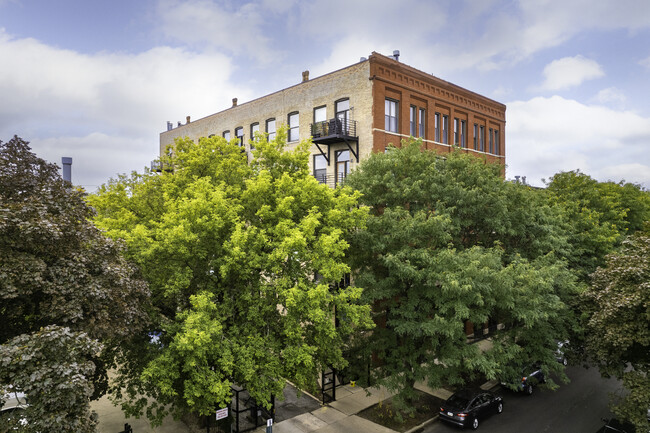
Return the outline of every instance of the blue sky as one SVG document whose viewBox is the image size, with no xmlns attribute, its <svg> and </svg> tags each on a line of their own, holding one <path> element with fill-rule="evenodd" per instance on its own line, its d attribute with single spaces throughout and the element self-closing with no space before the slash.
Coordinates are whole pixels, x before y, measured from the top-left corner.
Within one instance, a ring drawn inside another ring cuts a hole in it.
<svg viewBox="0 0 650 433">
<path fill-rule="evenodd" d="M 262 0 L 246 1 L 174 0 L 102 1 L 0 0 L 0 140 L 7 141 L 15 134 L 27 140 L 38 155 L 60 165 L 62 155 L 73 157 L 73 182 L 91 191 L 115 175 L 141 169 L 157 156 L 159 136 L 168 121 L 200 118 L 229 107 L 234 96 L 243 102 L 297 83 L 303 70 L 309 70 L 312 78 L 359 61 L 374 51 L 390 55 L 395 48 L 401 51 L 400 61 L 506 104 L 506 176 L 525 175 L 530 184 L 538 185 L 559 171 L 579 169 L 599 180 L 631 181 L 650 189 L 650 0 L 403 0 L 399 2 L 380 0 Z"/>
</svg>

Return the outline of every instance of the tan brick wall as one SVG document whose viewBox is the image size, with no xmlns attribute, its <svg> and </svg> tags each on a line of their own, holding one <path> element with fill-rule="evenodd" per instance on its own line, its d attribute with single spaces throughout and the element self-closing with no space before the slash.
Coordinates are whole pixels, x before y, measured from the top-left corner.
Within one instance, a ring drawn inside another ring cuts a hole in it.
<svg viewBox="0 0 650 433">
<path fill-rule="evenodd" d="M 359 152 L 360 160 L 368 156 L 372 150 L 372 83 L 369 79 L 369 61 L 364 61 L 345 68 L 310 80 L 257 99 L 239 104 L 234 107 L 161 133 L 160 138 L 160 153 L 178 137 L 188 137 L 195 141 L 202 137 L 207 137 L 212 134 L 219 136 L 228 129 L 233 139 L 236 127 L 243 127 L 246 151 L 250 151 L 249 141 L 251 124 L 258 122 L 260 126 L 260 132 L 264 132 L 267 118 L 276 118 L 276 129 L 288 122 L 288 113 L 299 111 L 299 134 L 301 140 L 311 138 L 310 126 L 313 122 L 313 108 L 326 105 L 326 119 L 335 118 L 335 101 L 349 97 L 351 110 L 350 117 L 357 122 L 357 134 L 359 138 Z M 331 145 L 331 160 L 328 169 L 328 176 L 334 177 L 334 151 L 347 149 L 345 143 Z M 311 154 L 319 154 L 318 149 L 313 145 Z M 289 149 L 294 147 L 297 142 L 287 144 Z M 352 169 L 357 165 L 356 160 L 352 160 Z M 314 159 L 310 158 L 310 168 Z"/>
<path fill-rule="evenodd" d="M 310 138 L 314 107 L 326 106 L 326 119 L 335 118 L 335 101 L 349 97 L 351 110 L 350 118 L 356 122 L 359 145 L 359 159 L 364 161 L 373 151 L 382 153 L 388 143 L 399 145 L 401 140 L 409 137 L 409 106 L 426 109 L 426 129 L 423 147 L 441 153 L 450 152 L 452 148 L 454 118 L 467 121 L 466 148 L 462 151 L 485 157 L 487 161 L 500 163 L 505 167 L 505 105 L 465 89 L 377 53 L 372 53 L 369 59 L 347 67 L 239 105 L 160 134 L 160 148 L 161 152 L 178 137 L 188 137 L 194 140 L 214 134 L 220 136 L 228 129 L 233 139 L 236 127 L 243 127 L 245 149 L 250 152 L 250 128 L 252 123 L 259 122 L 260 132 L 264 132 L 266 119 L 276 118 L 276 129 L 287 122 L 288 113 L 299 112 L 299 134 L 301 140 Z M 390 133 L 384 130 L 384 102 L 386 97 L 399 101 L 399 133 Z M 437 142 L 434 135 L 434 117 L 436 112 L 448 116 L 449 144 Z M 474 122 L 485 127 L 485 152 L 473 150 L 473 130 Z M 338 143 L 329 146 L 330 163 L 327 170 L 328 179 L 335 179 L 335 151 L 348 149 L 345 143 Z M 489 140 L 488 133 L 490 128 L 499 132 L 499 154 L 490 154 L 488 150 Z M 311 151 L 314 156 L 320 152 L 314 144 Z M 351 170 L 357 166 L 357 161 L 352 157 Z M 288 143 L 288 148 L 294 147 L 297 142 Z M 326 153 L 328 146 L 322 144 L 322 148 Z M 313 168 L 313 155 L 309 163 Z"/>
</svg>

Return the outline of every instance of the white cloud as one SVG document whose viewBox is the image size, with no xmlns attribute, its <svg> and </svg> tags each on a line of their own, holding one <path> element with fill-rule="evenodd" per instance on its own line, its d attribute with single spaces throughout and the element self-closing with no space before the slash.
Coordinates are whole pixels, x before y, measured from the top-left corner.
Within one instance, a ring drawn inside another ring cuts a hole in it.
<svg viewBox="0 0 650 433">
<path fill-rule="evenodd" d="M 541 185 L 540 179 L 549 177 L 558 172 L 578 169 L 599 180 L 625 180 L 641 184 L 650 189 L 650 155 L 647 151 L 647 145 L 650 141 L 650 119 L 629 111 L 618 111 L 595 105 L 586 105 L 576 101 L 554 96 L 550 98 L 537 97 L 527 101 L 508 102 L 506 137 L 508 176 L 526 175 L 529 183 Z M 620 161 L 634 161 L 634 170 L 625 170 L 631 166 Z"/>
<path fill-rule="evenodd" d="M 543 72 L 545 79 L 540 89 L 554 91 L 576 86 L 587 80 L 601 77 L 605 75 L 599 64 L 593 60 L 585 58 L 579 55 L 574 57 L 566 57 L 553 61 L 544 67 Z"/>
<path fill-rule="evenodd" d="M 33 149 L 37 154 L 59 164 L 61 156 L 76 156 L 72 153 L 76 148 L 80 155 L 73 167 L 77 183 L 95 185 L 122 171 L 139 170 L 158 154 L 158 134 L 165 129 L 165 120 L 184 120 L 189 115 L 196 119 L 228 107 L 233 96 L 245 100 L 250 97 L 250 91 L 231 82 L 232 64 L 228 58 L 216 52 L 197 54 L 178 48 L 158 47 L 136 55 L 103 53 L 88 55 L 52 47 L 33 39 L 16 39 L 0 30 L 0 56 L 7 67 L 0 68 L 0 94 L 3 102 L 0 106 L 0 139 L 6 141 L 15 134 L 32 143 Z M 92 162 L 92 168 L 85 167 L 86 161 Z"/>
<path fill-rule="evenodd" d="M 264 64 L 277 60 L 281 52 L 271 42 L 271 38 L 265 34 L 264 28 L 268 18 L 264 11 L 279 13 L 287 11 L 278 1 L 266 1 L 262 4 L 251 2 L 243 3 L 233 2 L 237 7 L 230 7 L 223 2 L 214 2 L 207 0 L 160 0 L 157 9 L 157 13 L 160 19 L 160 30 L 171 40 L 191 45 L 197 45 L 201 47 L 210 47 L 241 56 L 249 56 Z"/>
<path fill-rule="evenodd" d="M 566 0 L 561 2 L 553 0 L 518 0 L 521 13 L 522 24 L 520 28 L 521 32 L 515 39 L 516 45 L 525 55 L 529 55 L 541 49 L 556 46 L 577 34 L 586 30 L 609 30 L 621 28 L 631 30 L 649 27 L 650 3 L 645 0 L 602 0 L 595 2 L 591 0 Z"/>
<path fill-rule="evenodd" d="M 644 183 L 646 189 L 650 190 L 650 184 L 648 181 L 648 171 L 650 168 L 648 164 L 636 163 L 630 163 L 626 164 L 618 164 L 609 166 L 603 168 L 602 172 L 603 179 L 610 180 L 617 182 L 622 180 L 633 183 L 642 184 Z"/>
<path fill-rule="evenodd" d="M 605 0 L 594 3 L 590 0 L 520 0 L 515 2 L 491 1 L 469 1 L 444 4 L 412 0 L 383 4 L 379 9 L 369 0 L 351 2 L 343 0 L 300 2 L 300 36 L 305 35 L 317 45 L 325 38 L 322 26 L 315 24 L 336 16 L 337 28 L 346 30 L 339 32 L 337 43 L 325 46 L 323 65 L 342 65 L 335 59 L 352 51 L 357 59 L 373 50 L 390 54 L 394 48 L 402 51 L 403 61 L 439 76 L 447 76 L 457 71 L 470 70 L 488 71 L 501 69 L 530 58 L 539 51 L 558 46 L 582 32 L 596 30 L 626 29 L 631 32 L 650 27 L 650 3 L 646 0 Z M 409 10 L 409 25 L 398 32 L 392 30 L 396 17 L 403 16 Z M 359 48 L 368 45 L 374 47 L 359 52 Z M 344 14 L 332 12 L 343 10 Z"/>
<path fill-rule="evenodd" d="M 639 65 L 640 64 L 649 70 L 650 70 L 650 57 L 648 57 L 644 59 L 640 61 L 639 60 Z"/>
<path fill-rule="evenodd" d="M 95 132 L 84 136 L 66 136 L 31 139 L 30 145 L 37 156 L 61 166 L 61 156 L 72 157 L 72 183 L 82 186 L 89 192 L 95 191 L 98 186 L 108 181 L 109 177 L 115 177 L 119 173 L 129 173 L 134 170 L 141 172 L 144 166 L 148 166 L 150 162 L 158 156 L 158 142 L 145 137 L 134 138 L 123 136 L 112 136 L 99 132 Z M 110 167 L 110 172 L 106 172 L 106 167 Z"/>
<path fill-rule="evenodd" d="M 266 9 L 275 13 L 285 13 L 292 9 L 297 2 L 298 4 L 298 0 L 262 0 L 262 7 Z"/>
<path fill-rule="evenodd" d="M 650 3 L 646 0 L 604 0 L 596 2 L 589 0 L 519 0 L 515 2 L 465 2 L 458 6 L 458 15 L 448 18 L 444 26 L 439 26 L 439 39 L 454 41 L 442 49 L 434 52 L 428 57 L 432 64 L 441 64 L 448 71 L 476 68 L 483 70 L 500 69 L 529 58 L 537 52 L 561 45 L 578 34 L 593 30 L 625 29 L 632 32 L 650 27 Z M 411 38 L 415 41 L 422 40 L 417 38 Z"/>
<path fill-rule="evenodd" d="M 508 97 L 513 93 L 513 89 L 512 88 L 508 88 L 500 85 L 492 91 L 491 97 L 496 99 L 499 100 Z"/>
<path fill-rule="evenodd" d="M 621 107 L 625 103 L 627 99 L 624 93 L 619 89 L 615 87 L 610 87 L 601 90 L 598 92 L 594 99 L 597 102 L 603 104 L 612 104 L 617 107 Z"/>
</svg>

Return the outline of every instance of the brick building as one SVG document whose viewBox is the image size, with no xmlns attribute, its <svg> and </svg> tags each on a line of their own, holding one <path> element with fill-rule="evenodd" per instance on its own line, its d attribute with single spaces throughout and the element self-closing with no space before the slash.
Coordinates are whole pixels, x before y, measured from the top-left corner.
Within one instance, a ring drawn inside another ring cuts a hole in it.
<svg viewBox="0 0 650 433">
<path fill-rule="evenodd" d="M 295 146 L 299 140 L 313 138 L 311 169 L 319 181 L 333 185 L 341 181 L 362 160 L 372 152 L 383 152 L 387 144 L 399 145 L 402 139 L 410 137 L 421 137 L 425 148 L 441 153 L 449 152 L 455 144 L 466 152 L 485 156 L 488 161 L 502 164 L 505 170 L 505 105 L 399 62 L 398 54 L 390 57 L 373 52 L 369 58 L 352 65 L 310 80 L 308 71 L 304 72 L 302 82 L 296 85 L 239 105 L 235 97 L 232 107 L 198 120 L 175 126 L 168 122 L 167 130 L 160 134 L 160 153 L 178 137 L 188 137 L 196 141 L 202 137 L 221 135 L 229 139 L 238 138 L 240 143 L 250 155 L 251 138 L 257 132 L 267 132 L 271 139 L 281 124 L 289 125 L 288 147 Z"/>
</svg>

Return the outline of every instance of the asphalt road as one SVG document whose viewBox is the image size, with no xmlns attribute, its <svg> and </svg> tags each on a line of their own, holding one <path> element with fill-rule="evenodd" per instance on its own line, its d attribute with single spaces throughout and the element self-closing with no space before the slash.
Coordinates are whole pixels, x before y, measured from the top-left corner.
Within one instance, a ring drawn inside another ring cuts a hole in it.
<svg viewBox="0 0 650 433">
<path fill-rule="evenodd" d="M 528 396 L 497 387 L 494 392 L 504 397 L 504 410 L 502 414 L 493 416 L 481 421 L 478 431 L 485 433 L 543 433 L 595 433 L 603 424 L 600 418 L 611 417 L 611 413 L 608 408 L 609 394 L 621 389 L 621 383 L 613 379 L 602 379 L 596 368 L 585 369 L 581 367 L 567 367 L 567 374 L 571 382 L 567 384 L 560 384 L 560 388 L 555 391 L 536 388 L 532 396 Z M 423 433 L 439 433 L 460 432 L 460 428 L 438 421 L 424 428 Z"/>
</svg>

